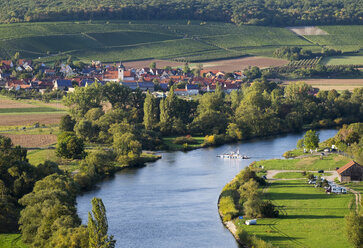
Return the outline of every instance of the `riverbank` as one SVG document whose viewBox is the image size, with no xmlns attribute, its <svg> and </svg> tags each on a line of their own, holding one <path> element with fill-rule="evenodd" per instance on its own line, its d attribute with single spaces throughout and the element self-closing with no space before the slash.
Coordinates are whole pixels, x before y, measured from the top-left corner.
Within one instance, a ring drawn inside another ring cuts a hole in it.
<svg viewBox="0 0 363 248">
<path fill-rule="evenodd" d="M 316 247 L 351 247 L 344 235 L 344 216 L 348 214 L 351 210 L 355 210 L 357 206 L 354 195 L 350 193 L 342 195 L 332 194 L 326 194 L 323 188 L 316 188 L 311 185 L 306 183 L 306 178 L 300 179 L 304 175 L 299 175 L 299 179 L 292 178 L 294 174 L 303 173 L 303 169 L 297 172 L 297 167 L 301 166 L 306 170 L 313 168 L 324 168 L 333 167 L 338 164 L 342 164 L 350 159 L 332 154 L 321 160 L 315 156 L 308 158 L 293 159 L 265 160 L 252 163 L 250 167 L 259 171 L 259 175 L 267 175 L 268 182 L 267 187 L 260 189 L 264 200 L 270 201 L 276 206 L 278 206 L 279 214 L 279 218 L 263 218 L 257 219 L 257 225 L 250 226 L 244 225 L 245 219 L 240 219 L 238 215 L 243 215 L 242 211 L 234 212 L 233 209 L 237 210 L 240 209 L 239 203 L 232 200 L 229 203 L 229 212 L 221 208 L 221 198 L 227 195 L 233 196 L 239 192 L 239 187 L 234 186 L 236 181 L 240 177 L 240 173 L 228 184 L 223 189 L 218 202 L 218 210 L 221 218 L 224 224 L 233 235 L 238 242 L 249 247 L 270 247 L 274 246 L 283 247 L 309 247 L 313 242 Z M 332 170 L 330 177 L 336 177 L 336 174 Z M 272 167 L 276 173 L 271 173 Z"/>
</svg>

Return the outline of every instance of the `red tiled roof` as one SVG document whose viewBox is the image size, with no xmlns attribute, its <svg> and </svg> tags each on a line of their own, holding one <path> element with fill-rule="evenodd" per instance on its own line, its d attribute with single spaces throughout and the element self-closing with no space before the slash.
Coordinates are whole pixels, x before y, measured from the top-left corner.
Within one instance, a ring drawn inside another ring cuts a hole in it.
<svg viewBox="0 0 363 248">
<path fill-rule="evenodd" d="M 5 65 L 10 66 L 12 62 L 11 60 L 1 60 L 1 62 L 0 63 Z"/>
<path fill-rule="evenodd" d="M 132 72 L 130 71 L 124 71 L 124 77 L 131 77 L 132 76 Z"/>
<path fill-rule="evenodd" d="M 360 166 L 359 164 L 352 160 L 352 161 L 349 162 L 345 165 L 337 170 L 337 173 L 340 174 L 346 170 L 354 165 L 356 165 Z"/>
<path fill-rule="evenodd" d="M 105 72 L 103 76 L 104 79 L 118 79 L 118 71 L 109 70 Z"/>
</svg>

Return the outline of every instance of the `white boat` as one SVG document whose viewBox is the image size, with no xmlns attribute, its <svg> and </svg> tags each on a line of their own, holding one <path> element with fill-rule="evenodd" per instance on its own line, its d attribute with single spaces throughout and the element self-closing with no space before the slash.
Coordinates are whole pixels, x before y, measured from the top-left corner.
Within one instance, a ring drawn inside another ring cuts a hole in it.
<svg viewBox="0 0 363 248">
<path fill-rule="evenodd" d="M 237 152 L 233 152 L 233 151 L 228 153 L 224 153 L 220 155 L 217 155 L 217 157 L 228 159 L 249 159 L 249 157 L 245 155 L 241 155 L 239 152 L 239 150 L 235 151 Z"/>
</svg>

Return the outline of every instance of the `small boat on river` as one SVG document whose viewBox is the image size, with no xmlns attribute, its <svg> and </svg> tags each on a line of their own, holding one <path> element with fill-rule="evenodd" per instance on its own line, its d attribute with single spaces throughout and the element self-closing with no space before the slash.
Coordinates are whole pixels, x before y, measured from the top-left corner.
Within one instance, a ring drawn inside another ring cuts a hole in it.
<svg viewBox="0 0 363 248">
<path fill-rule="evenodd" d="M 241 155 L 239 152 L 239 150 L 236 151 L 238 152 L 233 152 L 233 151 L 228 153 L 224 153 L 220 155 L 217 155 L 217 157 L 228 159 L 247 159 L 251 158 L 245 155 Z"/>
</svg>

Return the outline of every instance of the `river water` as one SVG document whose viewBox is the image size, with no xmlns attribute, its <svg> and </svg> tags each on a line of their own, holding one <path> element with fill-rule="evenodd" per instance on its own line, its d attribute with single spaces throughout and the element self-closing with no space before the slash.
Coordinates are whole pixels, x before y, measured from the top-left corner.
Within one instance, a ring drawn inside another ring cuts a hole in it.
<svg viewBox="0 0 363 248">
<path fill-rule="evenodd" d="M 161 248 L 184 247 L 188 248 L 201 247 L 239 247 L 234 238 L 221 222 L 217 209 L 217 201 L 222 188 L 242 169 L 255 160 L 282 158 L 283 153 L 294 148 L 297 142 L 304 134 L 300 133 L 250 140 L 242 143 L 230 144 L 215 148 L 207 148 L 186 152 L 163 152 L 161 159 L 142 168 L 136 169 L 126 169 L 118 173 L 112 178 L 103 181 L 97 185 L 97 189 L 88 192 L 77 198 L 78 208 L 78 213 L 85 225 L 87 221 L 87 216 L 91 208 L 91 198 L 96 197 L 102 198 L 106 208 L 109 225 L 109 233 L 114 235 L 117 242 L 115 247 L 152 247 Z M 216 158 L 217 154 L 238 150 L 243 154 L 250 156 L 251 160 L 232 160 Z M 320 140 L 324 140 L 335 135 L 337 130 L 320 130 Z"/>
</svg>

